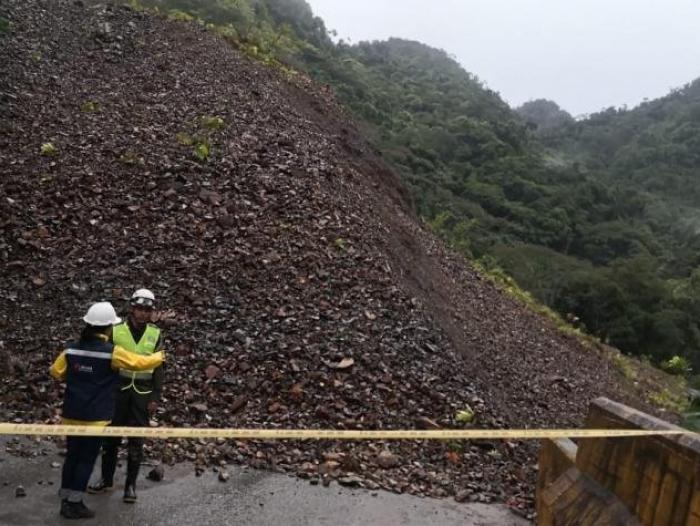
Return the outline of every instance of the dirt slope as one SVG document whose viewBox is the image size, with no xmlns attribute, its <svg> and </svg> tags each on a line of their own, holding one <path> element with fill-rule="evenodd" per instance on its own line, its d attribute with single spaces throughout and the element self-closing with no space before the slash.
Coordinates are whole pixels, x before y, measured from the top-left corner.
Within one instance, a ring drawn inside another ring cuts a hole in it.
<svg viewBox="0 0 700 526">
<path fill-rule="evenodd" d="M 81 2 L 5 0 L 0 8 L 11 21 L 11 32 L 0 37 L 0 258 L 0 345 L 14 360 L 0 388 L 0 419 L 53 422 L 60 406 L 60 391 L 45 374 L 51 359 L 79 328 L 79 319 L 90 302 L 106 299 L 121 307 L 133 288 L 153 288 L 163 308 L 169 353 L 166 399 L 157 420 L 166 425 L 275 427 L 398 428 L 437 425 L 454 428 L 456 411 L 472 406 L 478 427 L 579 426 L 589 400 L 601 394 L 642 406 L 619 388 L 617 374 L 603 358 L 560 333 L 494 288 L 420 226 L 397 179 L 365 141 L 330 95 L 300 76 L 289 80 L 248 60 L 225 42 L 197 26 L 173 23 L 120 7 L 84 7 Z M 345 477 L 347 483 L 424 495 L 507 501 L 514 507 L 530 509 L 535 471 L 535 444 L 405 444 L 261 443 L 156 443 L 151 454 L 168 462 L 186 458 L 205 464 L 225 460 L 299 473 L 304 477 Z"/>
</svg>

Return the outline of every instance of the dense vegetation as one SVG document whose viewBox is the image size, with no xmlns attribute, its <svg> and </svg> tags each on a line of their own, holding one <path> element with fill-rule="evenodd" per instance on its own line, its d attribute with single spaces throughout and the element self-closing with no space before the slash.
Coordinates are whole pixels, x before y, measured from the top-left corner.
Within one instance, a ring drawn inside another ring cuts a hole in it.
<svg viewBox="0 0 700 526">
<path fill-rule="evenodd" d="M 398 39 L 353 45 L 332 42 L 321 19 L 315 17 L 305 0 L 143 0 L 142 4 L 169 12 L 170 16 L 201 19 L 239 46 L 265 60 L 289 65 L 329 84 L 348 107 L 352 109 L 386 159 L 400 172 L 412 193 L 417 212 L 459 250 L 488 267 L 502 267 L 537 298 L 571 319 L 578 318 L 588 331 L 630 353 L 649 356 L 657 364 L 681 354 L 700 371 L 700 188 L 692 184 L 700 166 L 700 81 L 632 110 L 608 109 L 577 122 L 551 101 L 536 100 L 514 111 L 442 51 L 418 43 Z M 684 370 L 686 364 L 675 362 L 676 369 Z"/>
</svg>

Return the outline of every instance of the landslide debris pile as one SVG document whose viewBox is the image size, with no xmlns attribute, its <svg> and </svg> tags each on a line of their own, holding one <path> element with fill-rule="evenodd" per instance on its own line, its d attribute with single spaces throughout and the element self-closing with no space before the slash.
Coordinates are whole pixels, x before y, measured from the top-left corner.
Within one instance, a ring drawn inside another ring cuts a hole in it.
<svg viewBox="0 0 700 526">
<path fill-rule="evenodd" d="M 298 75 L 289 79 L 242 56 L 227 43 L 195 24 L 175 23 L 118 6 L 85 7 L 81 2 L 9 0 L 3 3 L 10 32 L 0 35 L 0 246 L 0 347 L 6 372 L 0 388 L 0 420 L 22 422 L 55 421 L 62 393 L 47 376 L 47 367 L 64 342 L 76 336 L 83 311 L 92 301 L 109 300 L 122 307 L 134 287 L 150 287 L 158 295 L 169 353 L 165 399 L 157 418 L 161 425 L 222 427 L 380 429 L 474 426 L 481 427 L 563 426 L 580 424 L 588 399 L 605 394 L 626 400 L 606 362 L 515 304 L 448 251 L 411 216 L 395 177 L 367 146 L 329 94 Z M 490 443 L 174 442 L 153 442 L 151 455 L 166 462 L 191 460 L 203 466 L 225 461 L 281 470 L 326 483 L 335 478 L 344 484 L 434 496 L 456 495 L 458 499 L 509 501 L 514 508 L 530 510 L 536 472 L 536 445 L 517 442 Z M 457 422 L 456 415 L 466 409 L 476 414 L 472 423 Z"/>
</svg>

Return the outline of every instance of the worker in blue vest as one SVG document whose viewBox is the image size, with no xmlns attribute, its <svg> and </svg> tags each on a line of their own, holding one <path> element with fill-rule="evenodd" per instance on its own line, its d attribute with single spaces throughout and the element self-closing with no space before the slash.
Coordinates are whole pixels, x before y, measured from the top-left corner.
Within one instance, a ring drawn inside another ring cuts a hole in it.
<svg viewBox="0 0 700 526">
<path fill-rule="evenodd" d="M 154 413 L 160 398 L 163 381 L 163 366 L 146 371 L 138 371 L 125 368 L 120 370 L 120 385 L 117 397 L 113 425 L 122 426 L 145 427 L 149 426 L 150 415 Z M 159 351 L 163 344 L 163 336 L 160 329 L 154 324 L 150 323 L 155 305 L 154 293 L 146 289 L 139 289 L 132 295 L 127 322 L 115 326 L 113 332 L 113 342 L 137 355 L 148 356 Z M 88 487 L 88 493 L 99 494 L 112 489 L 117 462 L 118 448 L 122 438 L 111 438 L 104 439 L 102 459 L 102 477 L 98 482 Z M 130 437 L 128 441 L 127 471 L 124 491 L 123 502 L 134 503 L 137 499 L 136 486 L 140 465 L 143 458 L 143 438 Z"/>
<path fill-rule="evenodd" d="M 50 367 L 50 374 L 55 378 L 66 382 L 62 413 L 62 424 L 69 425 L 107 426 L 113 418 L 116 390 L 119 379 L 118 371 L 124 368 L 132 370 L 150 370 L 161 365 L 164 357 L 162 352 L 153 353 L 147 356 L 135 354 L 109 342 L 113 325 L 122 322 L 109 302 L 101 302 L 91 306 L 83 319 L 86 324 L 77 342 L 71 342 Z M 102 442 L 102 437 L 67 436 L 67 450 L 62 472 L 61 488 L 59 494 L 62 500 L 59 514 L 68 519 L 91 518 L 95 513 L 84 504 L 83 497 Z"/>
</svg>

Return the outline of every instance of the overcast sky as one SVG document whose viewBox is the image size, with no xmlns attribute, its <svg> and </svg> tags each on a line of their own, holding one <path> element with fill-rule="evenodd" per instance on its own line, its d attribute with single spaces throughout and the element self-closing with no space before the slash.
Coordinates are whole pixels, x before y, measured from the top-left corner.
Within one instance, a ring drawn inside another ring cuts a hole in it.
<svg viewBox="0 0 700 526">
<path fill-rule="evenodd" d="M 316 14 L 326 21 L 327 28 L 338 30 L 338 36 L 353 41 L 385 39 L 392 36 L 417 40 L 446 51 L 514 106 L 535 98 L 549 98 L 574 115 L 594 112 L 609 106 L 636 105 L 646 98 L 655 98 L 700 76 L 700 0 L 307 0 Z"/>
</svg>

